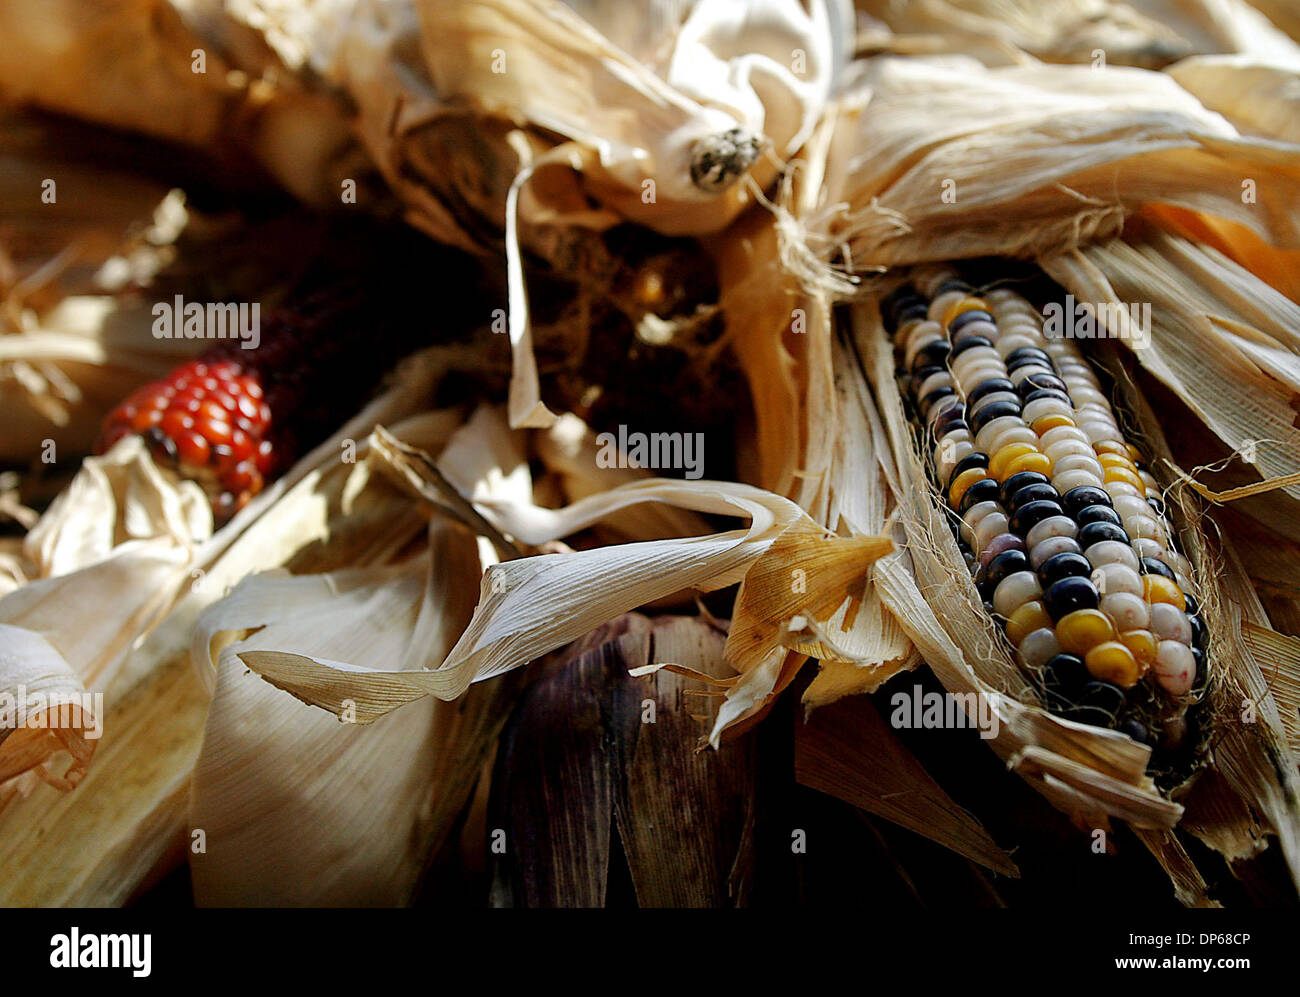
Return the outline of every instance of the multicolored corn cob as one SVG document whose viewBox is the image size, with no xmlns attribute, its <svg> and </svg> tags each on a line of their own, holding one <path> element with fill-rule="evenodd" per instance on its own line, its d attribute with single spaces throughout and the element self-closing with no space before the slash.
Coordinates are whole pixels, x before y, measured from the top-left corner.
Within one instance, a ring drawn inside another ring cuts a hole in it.
<svg viewBox="0 0 1300 997">
<path fill-rule="evenodd" d="M 1045 337 L 1042 316 L 1027 299 L 1006 288 L 979 294 L 950 267 L 921 270 L 882 304 L 917 419 L 924 427 L 933 478 L 954 518 L 955 532 L 987 610 L 1001 623 L 1022 667 L 1038 681 L 1050 709 L 1099 726 L 1111 726 L 1155 748 L 1177 749 L 1186 735 L 1185 710 L 1206 682 L 1206 631 L 1193 590 L 1190 562 L 1176 550 L 1156 481 L 1143 466 L 1140 451 L 1125 440 L 1098 379 L 1072 339 Z"/>
</svg>

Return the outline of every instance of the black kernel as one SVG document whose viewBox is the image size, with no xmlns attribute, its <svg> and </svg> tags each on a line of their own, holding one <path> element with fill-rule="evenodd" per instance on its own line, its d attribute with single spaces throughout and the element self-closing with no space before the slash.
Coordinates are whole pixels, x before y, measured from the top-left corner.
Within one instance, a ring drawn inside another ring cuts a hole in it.
<svg viewBox="0 0 1300 997">
<path fill-rule="evenodd" d="M 952 482 L 961 474 L 970 469 L 975 467 L 988 468 L 989 459 L 987 455 L 977 451 L 969 454 L 958 461 L 944 486 L 946 490 L 951 487 Z"/>
<path fill-rule="evenodd" d="M 1062 497 L 1062 504 L 1067 513 L 1076 518 L 1080 510 L 1087 506 L 1100 505 L 1111 508 L 1113 504 L 1111 497 L 1102 488 L 1091 485 L 1081 485 L 1066 491 Z"/>
<path fill-rule="evenodd" d="M 969 349 L 980 347 L 987 347 L 992 348 L 992 342 L 985 337 L 976 335 L 971 335 L 955 341 L 951 353 L 951 357 L 955 358 Z"/>
<path fill-rule="evenodd" d="M 1082 527 L 1078 532 L 1077 541 L 1082 549 L 1086 550 L 1095 544 L 1106 541 L 1115 541 L 1128 545 L 1130 541 L 1128 535 L 1122 528 L 1111 523 L 1095 522 Z"/>
<path fill-rule="evenodd" d="M 1044 607 L 1053 620 L 1058 620 L 1069 613 L 1082 609 L 1097 609 L 1100 598 L 1097 588 L 1087 577 L 1069 576 L 1056 581 L 1044 591 L 1042 599 Z"/>
<path fill-rule="evenodd" d="M 1004 505 L 1011 505 L 1017 492 L 1022 488 L 1032 484 L 1045 484 L 1050 483 L 1048 478 L 1040 472 L 1028 471 L 1022 471 L 1012 475 L 1003 482 L 1001 490 Z"/>
<path fill-rule="evenodd" d="M 1000 583 L 1011 574 L 1030 570 L 1029 561 L 1024 552 L 1016 550 L 1008 550 L 993 558 L 984 570 L 980 582 L 995 590 Z"/>
<path fill-rule="evenodd" d="M 1031 502 L 1042 501 L 1047 501 L 1055 503 L 1059 502 L 1060 496 L 1056 489 L 1049 483 L 1033 483 L 1018 490 L 1011 499 L 1010 508 L 1013 512 L 1017 510 L 1022 506 Z"/>
<path fill-rule="evenodd" d="M 918 350 L 913 359 L 912 369 L 914 373 L 920 367 L 945 363 L 950 351 L 950 345 L 946 339 L 937 338 L 927 343 Z"/>
<path fill-rule="evenodd" d="M 1120 516 L 1113 508 L 1099 504 L 1083 507 L 1075 517 L 1076 523 L 1081 527 L 1096 522 L 1103 522 L 1122 528 L 1122 522 Z"/>
<path fill-rule="evenodd" d="M 1097 726 L 1109 726 L 1125 704 L 1125 693 L 1121 688 L 1109 683 L 1098 681 L 1085 683 L 1079 698 L 1076 719 Z"/>
<path fill-rule="evenodd" d="M 990 394 L 998 392 L 1015 392 L 1015 387 L 1010 380 L 1003 378 L 989 378 L 983 381 L 970 391 L 967 397 L 967 404 L 973 406 L 982 398 Z"/>
<path fill-rule="evenodd" d="M 1064 578 L 1075 577 L 1088 578 L 1092 572 L 1092 566 L 1085 556 L 1071 552 L 1064 552 L 1050 557 L 1039 566 L 1038 575 L 1041 584 L 1045 589 Z"/>
<path fill-rule="evenodd" d="M 1007 416 L 1016 416 L 1020 414 L 1022 408 L 1018 402 L 1008 399 L 991 402 L 986 405 L 972 417 L 971 422 L 974 432 L 978 433 L 983 427 L 996 418 Z"/>
<path fill-rule="evenodd" d="M 1020 382 L 1018 390 L 1024 396 L 1039 390 L 1056 390 L 1068 396 L 1068 390 L 1064 381 L 1056 375 L 1046 371 L 1036 371 L 1029 374 Z"/>
<path fill-rule="evenodd" d="M 994 322 L 993 316 L 987 311 L 977 309 L 960 313 L 948 326 L 949 335 L 954 335 L 965 326 L 973 322 L 980 321 Z"/>
<path fill-rule="evenodd" d="M 1141 573 L 1146 574 L 1154 574 L 1162 576 L 1172 581 L 1176 581 L 1174 573 L 1165 563 L 1153 557 L 1143 557 L 1140 562 Z"/>
<path fill-rule="evenodd" d="M 932 390 L 918 400 L 918 407 L 923 417 L 925 416 L 936 401 L 943 397 L 948 397 L 956 394 L 954 387 L 944 385 Z"/>
<path fill-rule="evenodd" d="M 1045 362 L 1051 367 L 1051 361 L 1049 355 L 1041 349 L 1035 347 L 1025 346 L 1016 349 L 1006 356 L 1005 361 L 1008 370 L 1013 369 L 1013 364 L 1017 364 L 1021 361 L 1032 360 Z"/>
<path fill-rule="evenodd" d="M 962 497 L 960 512 L 963 514 L 979 502 L 998 499 L 998 489 L 997 482 L 991 478 L 985 478 L 972 484 Z"/>
<path fill-rule="evenodd" d="M 1011 531 L 1020 536 L 1025 536 L 1033 526 L 1048 518 L 1062 514 L 1062 508 L 1057 502 L 1049 500 L 1028 501 L 1022 505 L 1011 515 L 1010 520 Z"/>
<path fill-rule="evenodd" d="M 1021 389 L 1022 402 L 1027 407 L 1031 402 L 1045 398 L 1049 398 L 1060 401 L 1068 405 L 1072 405 L 1072 400 L 1066 392 L 1053 388 L 1041 388 L 1036 390 L 1031 390 L 1027 394 Z M 1021 388 L 1025 386 L 1022 382 Z"/>
</svg>

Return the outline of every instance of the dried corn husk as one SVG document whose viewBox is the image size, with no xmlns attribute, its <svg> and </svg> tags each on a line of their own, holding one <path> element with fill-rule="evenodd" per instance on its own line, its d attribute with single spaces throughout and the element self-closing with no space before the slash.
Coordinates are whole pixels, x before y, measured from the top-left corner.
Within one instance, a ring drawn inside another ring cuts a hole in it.
<svg viewBox="0 0 1300 997">
<path fill-rule="evenodd" d="M 854 268 L 985 255 L 1046 255 L 1117 234 L 1126 216 L 1148 203 L 1171 204 L 1220 216 L 1244 225 L 1271 243 L 1288 248 L 1300 248 L 1300 214 L 1289 194 L 1300 176 L 1300 148 L 1239 135 L 1225 119 L 1207 110 L 1166 75 L 1136 69 L 1039 66 L 984 69 L 967 58 L 903 60 L 881 57 L 870 61 L 859 99 L 867 99 L 854 127 L 841 129 L 829 174 L 837 179 L 832 198 L 848 202 L 842 217 L 827 232 L 848 245 Z M 1250 178 L 1258 189 L 1258 203 L 1243 202 L 1243 178 Z"/>
<path fill-rule="evenodd" d="M 377 415 L 402 417 L 422 402 L 446 363 L 427 356 L 409 361 L 396 384 L 260 496 L 224 528 L 213 535 L 210 506 L 197 485 L 162 476 L 138 438 L 126 438 L 103 457 L 87 459 L 77 477 L 26 538 L 22 574 L 33 580 L 0 599 L 0 621 L 43 637 L 44 643 L 26 643 L 31 655 L 45 661 L 45 647 L 51 647 L 64 659 L 59 675 L 75 677 L 82 691 L 104 691 L 116 682 L 136 642 L 167 617 L 171 627 L 193 616 L 185 604 L 210 600 L 255 566 L 272 566 L 320 534 L 329 505 L 319 497 L 314 517 L 299 508 L 289 520 L 293 527 L 267 534 L 251 560 L 220 557 L 233 540 L 286 490 L 305 479 L 314 485 L 327 461 L 333 461 L 343 440 L 355 439 L 374 425 Z M 32 771 L 6 786 L 6 796 L 30 791 L 37 778 L 49 774 L 49 756 L 58 743 L 46 742 L 48 751 L 36 758 L 25 748 L 23 769 Z M 28 653 L 14 653 L 0 674 L 0 687 L 12 694 L 34 667 Z M 120 678 L 127 688 L 161 661 L 142 653 Z M 112 593 L 113 608 L 83 619 L 66 612 L 69 605 L 102 605 L 105 592 Z M 84 758 L 73 771 L 73 783 L 84 768 Z M 49 663 L 38 666 L 42 674 L 51 672 Z"/>
<path fill-rule="evenodd" d="M 591 429 L 576 416 L 566 413 L 549 429 L 535 432 L 533 442 L 539 457 L 547 468 L 559 477 L 564 498 L 569 502 L 575 502 L 622 484 L 648 479 L 653 476 L 647 469 L 630 466 L 602 466 L 597 462 L 602 446 Z M 671 537 L 699 536 L 710 532 L 709 524 L 700 516 L 690 511 L 669 506 L 654 505 L 613 513 L 596 527 L 598 537 L 605 543 L 617 541 L 645 541 Z"/>
<path fill-rule="evenodd" d="M 743 907 L 753 883 L 754 757 L 752 738 L 728 745 L 722 752 L 698 753 L 691 746 L 707 707 L 690 681 L 664 670 L 638 679 L 628 675 L 654 659 L 668 659 L 721 679 L 731 671 L 723 660 L 724 635 L 715 627 L 696 617 L 646 617 L 629 613 L 554 655 L 555 663 L 528 689 L 503 737 L 496 764 L 489 827 L 505 831 L 505 850 L 498 862 L 492 900 L 496 906 L 604 906 L 609 900 L 609 882 L 623 877 L 612 865 L 622 853 L 639 907 Z M 665 852 L 677 857 L 670 867 L 661 860 Z M 553 829 L 549 834 L 536 834 L 538 826 Z"/>
<path fill-rule="evenodd" d="M 968 52 L 993 42 L 1009 49 L 1019 49 L 1047 62 L 1094 63 L 1100 54 L 1108 64 L 1159 68 L 1179 58 L 1199 53 L 1247 52 L 1300 54 L 1300 50 L 1243 0 L 1195 0 L 1171 4 L 1157 0 L 898 0 L 856 0 L 857 9 L 877 18 L 914 47 L 913 34 L 940 40 L 955 49 Z"/>
<path fill-rule="evenodd" d="M 1222 114 L 1244 134 L 1254 134 L 1296 144 L 1300 141 L 1300 51 L 1293 60 L 1271 62 L 1247 55 L 1198 56 L 1184 60 L 1168 68 L 1168 74 L 1212 111 Z"/>
<path fill-rule="evenodd" d="M 869 699 L 859 696 L 818 710 L 795 730 L 795 767 L 799 782 L 893 821 L 1003 875 L 1019 877 L 1017 866 L 973 817 L 948 796 L 900 741 Z"/>
<path fill-rule="evenodd" d="M 240 660 L 273 684 L 340 715 L 352 700 L 358 722 L 368 723 L 405 703 L 430 695 L 447 700 L 460 695 L 473 683 L 518 667 L 628 610 L 685 589 L 713 590 L 753 577 L 741 592 L 738 616 L 751 640 L 728 645 L 728 659 L 741 673 L 730 687 L 710 738 L 715 744 L 724 729 L 757 714 L 793 673 L 786 665 L 783 625 L 796 615 L 829 616 L 851 595 L 849 589 L 871 561 L 889 549 L 888 540 L 831 538 L 790 501 L 748 486 L 724 482 L 647 480 L 619 486 L 554 511 L 523 502 L 478 498 L 476 507 L 492 526 L 523 544 L 536 545 L 567 536 L 631 505 L 653 501 L 688 510 L 751 518 L 751 528 L 686 539 L 668 539 L 523 558 L 492 566 L 483 576 L 477 613 L 465 633 L 446 656 L 424 655 L 422 671 L 362 670 L 349 663 L 283 651 L 260 650 L 243 653 Z M 794 570 L 805 572 L 807 586 L 793 584 Z"/>
<path fill-rule="evenodd" d="M 1300 306 L 1279 294 L 1245 270 L 1214 252 L 1186 239 L 1155 232 L 1146 237 L 1112 241 L 1041 261 L 1045 269 L 1081 302 L 1151 302 L 1150 344 L 1127 328 L 1112 331 L 1131 347 L 1137 360 L 1177 394 L 1208 427 L 1234 451 L 1244 448 L 1264 479 L 1284 478 L 1277 484 L 1291 498 L 1300 498 L 1300 482 L 1284 480 L 1300 468 L 1300 433 L 1295 426 L 1294 398 L 1300 393 L 1300 368 L 1295 359 L 1300 347 Z M 1127 326 L 1127 305 L 1120 325 Z"/>
<path fill-rule="evenodd" d="M 31 104 L 98 123 L 202 148 L 237 167 L 258 161 L 273 177 L 299 197 L 322 204 L 337 203 L 342 178 L 357 175 L 358 163 L 342 103 L 332 96 L 310 92 L 280 66 L 239 62 L 221 48 L 213 17 L 199 18 L 205 5 L 159 0 L 114 0 L 108 4 L 84 0 L 59 0 L 43 5 L 7 5 L 0 13 L 0 32 L 9 42 L 0 53 L 0 101 L 18 105 Z"/>
<path fill-rule="evenodd" d="M 778 157 L 788 157 L 806 140 L 831 86 L 838 56 L 826 2 L 815 0 L 807 13 L 800 4 L 776 0 L 748 6 L 723 0 L 699 0 L 672 36 L 672 48 L 654 62 L 642 61 L 619 49 L 567 6 L 543 0 L 458 0 L 452 3 L 419 3 L 424 60 L 438 93 L 448 99 L 461 98 L 561 135 L 577 144 L 571 154 L 597 198 L 624 217 L 668 233 L 719 230 L 749 199 L 737 181 L 750 168 L 763 141 L 771 142 Z M 753 144 L 747 159 L 729 160 L 719 173 L 703 173 L 702 148 Z M 761 187 L 773 178 L 771 163 L 757 173 Z M 643 198 L 645 180 L 653 181 L 653 198 Z M 796 51 L 804 57 L 792 71 L 790 61 Z"/>
<path fill-rule="evenodd" d="M 5 855 L 31 874 L 9 879 L 4 896 L 16 902 L 50 905 L 71 902 L 93 905 L 120 903 L 136 890 L 157 864 L 174 865 L 195 842 L 187 836 L 191 773 L 203 739 L 211 692 L 190 663 L 189 645 L 198 614 L 248 573 L 289 564 L 297 571 L 324 571 L 391 558 L 424 532 L 427 520 L 403 493 L 379 483 L 368 487 L 367 440 L 356 442 L 361 464 L 321 459 L 198 574 L 177 604 L 140 644 L 103 693 L 107 711 L 103 749 L 74 794 L 42 786 L 0 816 Z M 414 444 L 440 450 L 463 418 L 456 410 L 428 412 L 394 423 L 394 431 Z M 452 707 L 439 730 L 473 729 L 475 718 L 493 713 Z M 400 413 L 390 397 L 381 411 Z"/>
</svg>

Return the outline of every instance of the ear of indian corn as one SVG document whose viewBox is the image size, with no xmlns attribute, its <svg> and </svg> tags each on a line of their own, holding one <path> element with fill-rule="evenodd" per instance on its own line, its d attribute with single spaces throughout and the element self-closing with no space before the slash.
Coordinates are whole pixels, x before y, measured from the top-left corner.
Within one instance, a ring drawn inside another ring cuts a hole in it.
<svg viewBox="0 0 1300 997">
<path fill-rule="evenodd" d="M 1179 749 L 1187 738 L 1186 711 L 1205 684 L 1206 633 L 1192 589 L 1190 563 L 1175 548 L 1157 483 L 1141 463 L 1139 451 L 1124 438 L 1101 384 L 1072 339 L 1045 336 L 1042 317 L 1027 299 L 1005 287 L 979 294 L 950 267 L 921 268 L 883 303 L 883 313 L 927 449 L 934 481 L 953 516 L 958 542 L 988 611 L 1001 623 L 1022 667 L 1038 681 L 1050 709 L 1098 726 L 1111 726 L 1165 753 Z"/>
<path fill-rule="evenodd" d="M 102 453 L 127 434 L 141 434 L 159 463 L 200 484 L 208 494 L 218 523 L 229 518 L 274 478 L 361 407 L 390 368 L 407 353 L 465 329 L 474 318 L 473 305 L 455 305 L 433 296 L 436 313 L 412 300 L 410 288 L 474 287 L 477 274 L 468 261 L 403 232 L 339 229 L 280 306 L 269 311 L 253 339 L 226 339 L 133 393 L 106 417 L 96 449 Z"/>
</svg>

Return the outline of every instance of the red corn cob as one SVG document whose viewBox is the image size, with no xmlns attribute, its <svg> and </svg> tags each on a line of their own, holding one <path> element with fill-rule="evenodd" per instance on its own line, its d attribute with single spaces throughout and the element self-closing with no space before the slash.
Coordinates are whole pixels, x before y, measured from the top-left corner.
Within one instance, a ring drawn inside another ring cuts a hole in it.
<svg viewBox="0 0 1300 997">
<path fill-rule="evenodd" d="M 319 263 L 290 296 L 287 304 L 270 312 L 261 323 L 259 347 L 245 350 L 240 340 L 226 340 L 174 369 L 166 378 L 141 387 L 107 416 L 96 450 L 102 453 L 127 434 L 142 435 L 158 461 L 205 487 L 219 522 L 229 518 L 308 448 L 319 442 L 361 408 L 386 372 L 407 352 L 447 337 L 447 331 L 465 328 L 473 317 L 467 308 L 484 306 L 467 294 L 460 309 L 440 307 L 436 328 L 412 307 L 412 291 L 425 291 L 430 274 L 446 279 L 446 286 L 464 294 L 477 280 L 461 256 L 452 257 L 421 238 L 413 244 L 408 232 L 383 234 L 375 254 L 360 264 L 334 259 Z M 344 244 L 351 255 L 364 253 L 352 239 Z"/>
</svg>

